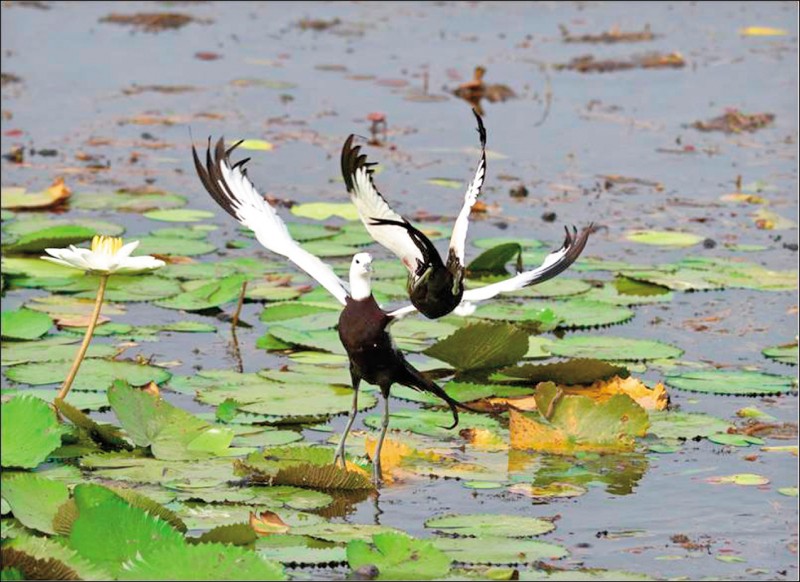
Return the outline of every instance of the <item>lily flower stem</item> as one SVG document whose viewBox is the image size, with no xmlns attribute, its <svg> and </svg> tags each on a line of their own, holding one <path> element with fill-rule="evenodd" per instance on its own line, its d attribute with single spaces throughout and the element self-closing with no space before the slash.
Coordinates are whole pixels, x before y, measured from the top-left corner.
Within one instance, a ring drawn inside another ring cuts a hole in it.
<svg viewBox="0 0 800 582">
<path fill-rule="evenodd" d="M 63 384 L 56 398 L 58 400 L 64 400 L 69 392 L 90 344 L 100 313 L 103 302 L 109 274 L 108 273 L 100 275 L 100 282 L 94 307 L 89 324 L 86 330 L 84 338 L 75 359 Z"/>
</svg>

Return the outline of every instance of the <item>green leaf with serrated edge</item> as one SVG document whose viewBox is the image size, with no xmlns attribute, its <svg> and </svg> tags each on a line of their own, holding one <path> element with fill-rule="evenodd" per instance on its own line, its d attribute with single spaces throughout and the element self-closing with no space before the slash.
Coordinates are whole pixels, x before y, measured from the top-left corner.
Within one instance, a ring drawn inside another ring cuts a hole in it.
<svg viewBox="0 0 800 582">
<path fill-rule="evenodd" d="M 111 406 L 130 438 L 139 446 L 150 446 L 154 457 L 167 460 L 185 460 L 219 455 L 228 448 L 234 435 L 231 429 L 213 426 L 151 393 L 136 389 L 121 381 L 116 381 L 109 391 L 108 395 Z"/>
<path fill-rule="evenodd" d="M 347 545 L 347 558 L 352 571 L 367 565 L 375 565 L 379 570 L 378 580 L 416 580 L 441 579 L 449 572 L 451 560 L 445 553 L 435 547 L 430 540 L 417 540 L 405 534 L 391 533 L 381 533 L 373 536 L 371 545 L 361 540 L 352 540 Z"/>
<path fill-rule="evenodd" d="M 137 556 L 150 556 L 157 548 L 164 548 L 175 551 L 184 544 L 182 534 L 160 519 L 130 505 L 109 489 L 95 485 L 80 484 L 75 487 L 74 496 L 79 515 L 72 527 L 68 540 L 69 545 L 85 558 L 110 572 L 115 577 L 123 575 L 126 571 L 125 564 L 130 560 L 135 560 Z"/>
<path fill-rule="evenodd" d="M 98 566 L 81 557 L 76 551 L 59 542 L 54 538 L 28 535 L 27 533 L 21 532 L 12 539 L 5 541 L 6 546 L 20 551 L 40 560 L 54 559 L 59 561 L 75 572 L 81 580 L 110 580 L 110 574 Z"/>
<path fill-rule="evenodd" d="M 53 322 L 49 316 L 43 313 L 22 308 L 14 311 L 2 311 L 2 322 L 0 326 L 3 338 L 23 340 L 32 340 L 40 337 L 46 333 L 52 327 Z"/>
<path fill-rule="evenodd" d="M 522 516 L 495 514 L 453 514 L 430 519 L 425 522 L 425 527 L 451 535 L 471 537 L 500 536 L 513 538 L 520 537 L 531 537 L 547 533 L 555 529 L 552 522 L 537 518 Z"/>
<path fill-rule="evenodd" d="M 34 468 L 46 459 L 57 448 L 61 445 L 61 437 L 64 431 L 63 427 L 59 424 L 54 412 L 46 403 L 37 398 L 29 396 L 18 396 L 0 405 L 0 431 L 2 438 L 0 449 L 0 463 L 5 467 Z"/>
<path fill-rule="evenodd" d="M 401 534 L 404 532 L 387 526 L 368 524 L 334 523 L 325 521 L 305 526 L 295 527 L 291 530 L 293 534 L 307 536 L 335 543 L 347 543 L 352 540 L 356 540 L 371 541 L 373 535 L 390 532 Z"/>
<path fill-rule="evenodd" d="M 549 381 L 564 385 L 591 384 L 598 380 L 604 380 L 616 376 L 627 378 L 630 374 L 625 367 L 613 365 L 604 361 L 592 359 L 577 358 L 567 361 L 548 364 L 526 364 L 501 370 L 502 374 L 509 377 L 522 379 L 533 384 L 540 382 Z"/>
<path fill-rule="evenodd" d="M 156 579 L 179 580 L 183 579 L 202 580 L 285 580 L 286 576 L 281 565 L 276 562 L 263 559 L 251 550 L 231 545 L 212 543 L 188 544 L 175 548 L 158 548 L 145 557 L 136 561 L 120 575 L 120 580 L 152 580 Z"/>
<path fill-rule="evenodd" d="M 683 350 L 657 341 L 643 340 L 606 336 L 570 336 L 552 343 L 547 347 L 553 355 L 574 358 L 589 357 L 601 360 L 624 361 L 628 360 L 637 361 L 679 357 L 683 354 Z"/>
<path fill-rule="evenodd" d="M 729 371 L 721 370 L 705 371 L 701 370 L 681 373 L 682 374 L 667 374 L 665 380 L 668 385 L 677 388 L 697 392 L 736 395 L 749 395 L 753 396 L 785 393 L 790 392 L 796 388 L 796 378 L 750 371 Z"/>
<path fill-rule="evenodd" d="M 796 365 L 798 364 L 798 342 L 767 348 L 762 351 L 763 355 L 769 358 L 785 364 Z"/>
<path fill-rule="evenodd" d="M 528 333 L 514 325 L 501 323 L 476 323 L 465 326 L 424 351 L 425 354 L 446 362 L 461 371 L 492 369 L 510 365 L 520 360 L 528 350 Z"/>
<path fill-rule="evenodd" d="M 242 285 L 247 278 L 243 275 L 233 275 L 220 280 L 204 283 L 189 291 L 164 299 L 155 301 L 156 306 L 187 311 L 198 311 L 218 307 L 237 300 L 241 292 Z"/>
<path fill-rule="evenodd" d="M 446 439 L 458 438 L 458 431 L 446 428 L 452 424 L 453 418 L 449 411 L 417 410 L 398 410 L 390 414 L 390 430 L 410 431 L 414 433 Z M 488 429 L 494 432 L 499 431 L 501 427 L 498 421 L 491 416 L 460 412 L 458 430 L 470 428 Z M 381 425 L 381 415 L 371 415 L 364 418 L 364 423 L 371 428 L 379 429 Z"/>
<path fill-rule="evenodd" d="M 214 543 L 229 544 L 239 546 L 248 546 L 254 544 L 258 537 L 252 527 L 246 523 L 240 523 L 220 526 L 207 531 L 197 538 L 187 538 L 187 542 L 200 544 L 205 543 Z"/>
<path fill-rule="evenodd" d="M 299 565 L 318 565 L 323 566 L 335 563 L 343 563 L 347 562 L 346 547 L 314 539 L 310 537 L 291 534 L 274 534 L 257 539 L 256 550 L 259 555 L 268 559 L 279 561 L 286 564 Z"/>
<path fill-rule="evenodd" d="M 49 534 L 55 533 L 53 526 L 53 519 L 59 507 L 69 499 L 69 491 L 66 484 L 29 473 L 4 472 L 2 476 L 2 496 L 10 505 L 15 518 L 27 527 Z"/>
</svg>

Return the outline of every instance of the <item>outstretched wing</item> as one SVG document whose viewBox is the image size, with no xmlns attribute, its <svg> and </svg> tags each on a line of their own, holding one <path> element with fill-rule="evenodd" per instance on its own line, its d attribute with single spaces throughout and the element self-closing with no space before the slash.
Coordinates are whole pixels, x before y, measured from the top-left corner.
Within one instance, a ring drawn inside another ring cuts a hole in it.
<svg viewBox="0 0 800 582">
<path fill-rule="evenodd" d="M 341 165 L 343 178 L 351 199 L 357 210 L 363 224 L 373 239 L 399 257 L 409 271 L 413 273 L 417 270 L 418 264 L 426 262 L 424 256 L 405 228 L 398 224 L 407 224 L 406 220 L 392 209 L 376 188 L 373 181 L 373 163 L 367 162 L 367 156 L 360 153 L 360 146 L 353 146 L 354 136 L 351 134 L 344 143 L 341 156 Z M 390 223 L 375 223 L 384 220 Z"/>
<path fill-rule="evenodd" d="M 480 115 L 473 109 L 474 114 L 477 120 L 481 146 L 481 154 L 475 174 L 466 191 L 462 208 L 457 218 L 451 235 L 449 261 L 455 259 L 462 268 L 465 264 L 465 246 L 470 214 L 473 206 L 477 200 L 484 182 L 486 173 L 486 157 L 485 153 L 486 139 L 486 132 Z"/>
<path fill-rule="evenodd" d="M 247 176 L 245 165 L 249 157 L 231 165 L 229 155 L 242 141 L 225 150 L 223 137 L 215 145 L 213 161 L 211 151 L 211 142 L 210 137 L 204 168 L 193 145 L 192 150 L 196 169 L 199 177 L 206 190 L 218 204 L 239 222 L 254 232 L 258 241 L 267 249 L 287 258 L 326 288 L 338 301 L 344 305 L 349 294 L 348 287 L 333 271 L 330 267 L 314 255 L 301 248 L 291 236 L 285 224 L 272 207 L 257 191 Z"/>
<path fill-rule="evenodd" d="M 590 224 L 579 233 L 574 226 L 572 234 L 565 226 L 566 235 L 563 245 L 559 249 L 548 254 L 541 266 L 535 269 L 521 273 L 513 277 L 499 282 L 474 289 L 466 290 L 463 295 L 462 302 L 476 302 L 489 299 L 501 293 L 514 291 L 543 282 L 556 276 L 569 267 L 578 257 L 584 249 L 590 234 L 594 233 L 594 225 Z"/>
</svg>

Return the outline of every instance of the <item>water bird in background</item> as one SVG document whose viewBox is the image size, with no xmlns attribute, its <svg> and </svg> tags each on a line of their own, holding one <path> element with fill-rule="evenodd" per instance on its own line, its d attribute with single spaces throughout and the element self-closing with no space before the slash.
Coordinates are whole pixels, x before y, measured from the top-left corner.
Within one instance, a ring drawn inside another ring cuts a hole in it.
<svg viewBox="0 0 800 582">
<path fill-rule="evenodd" d="M 427 236 L 392 209 L 373 182 L 374 162 L 368 162 L 366 155 L 360 153 L 361 146 L 353 146 L 354 135 L 350 135 L 344 143 L 341 156 L 342 173 L 348 192 L 366 229 L 376 241 L 399 257 L 408 271 L 408 293 L 414 309 L 431 319 L 445 316 L 460 307 L 461 314 L 467 314 L 474 310 L 474 302 L 491 298 L 500 293 L 513 291 L 548 280 L 568 268 L 581 253 L 593 228 L 591 224 L 579 233 L 574 226 L 572 233 L 566 228 L 566 238 L 561 248 L 549 254 L 540 267 L 495 284 L 471 290 L 464 290 L 465 260 L 465 247 L 470 213 L 480 194 L 486 176 L 486 131 L 480 115 L 473 109 L 477 121 L 481 147 L 481 154 L 475 174 L 466 191 L 463 204 L 453 228 L 447 260 L 443 260 L 436 248 Z"/>
</svg>

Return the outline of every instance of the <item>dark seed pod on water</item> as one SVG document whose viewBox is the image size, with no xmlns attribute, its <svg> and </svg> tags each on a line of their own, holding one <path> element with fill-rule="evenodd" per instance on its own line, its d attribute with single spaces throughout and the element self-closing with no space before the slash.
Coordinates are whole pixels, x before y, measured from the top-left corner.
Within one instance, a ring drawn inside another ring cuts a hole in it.
<svg viewBox="0 0 800 582">
<path fill-rule="evenodd" d="M 546 222 L 553 222 L 556 220 L 557 216 L 555 212 L 545 212 L 542 216 L 542 220 Z"/>
<path fill-rule="evenodd" d="M 716 247 L 717 245 L 716 241 L 710 238 L 706 238 L 703 242 L 703 244 L 704 248 L 711 249 Z"/>
<path fill-rule="evenodd" d="M 376 578 L 380 573 L 379 569 L 375 565 L 367 564 L 360 567 L 354 571 L 353 575 L 353 579 L 360 580 L 372 580 Z"/>
</svg>

